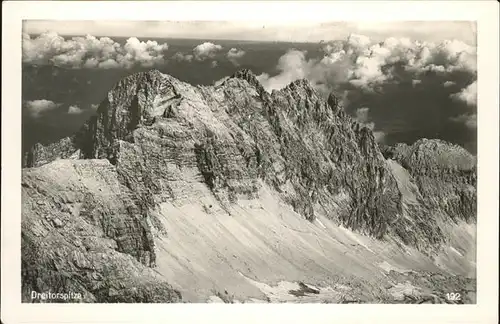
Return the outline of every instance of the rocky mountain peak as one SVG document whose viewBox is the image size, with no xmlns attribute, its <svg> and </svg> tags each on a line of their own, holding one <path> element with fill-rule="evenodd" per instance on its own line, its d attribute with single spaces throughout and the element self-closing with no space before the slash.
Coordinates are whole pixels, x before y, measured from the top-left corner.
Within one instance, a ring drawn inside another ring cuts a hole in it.
<svg viewBox="0 0 500 324">
<path fill-rule="evenodd" d="M 293 91 L 299 90 L 300 89 L 304 89 L 302 90 L 317 94 L 315 89 L 313 87 L 309 80 L 308 80 L 304 78 L 302 79 L 298 79 L 288 84 L 285 88 L 286 89 Z"/>
<path fill-rule="evenodd" d="M 232 77 L 235 78 L 240 78 L 248 81 L 250 85 L 251 84 L 253 85 L 257 84 L 261 84 L 260 83 L 257 79 L 256 76 L 251 70 L 247 69 L 241 69 L 233 74 Z"/>
<path fill-rule="evenodd" d="M 438 139 L 428 139 L 424 138 L 418 140 L 411 145 L 400 143 L 392 147 L 387 147 L 383 148 L 383 155 L 397 161 L 414 174 L 424 174 L 430 176 L 441 177 L 448 174 L 476 174 L 477 159 L 465 149 L 457 145 Z"/>
<path fill-rule="evenodd" d="M 255 87 L 255 88 L 260 96 L 261 94 L 261 96 L 266 93 L 265 89 L 262 85 L 258 80 L 256 76 L 251 70 L 247 69 L 243 69 L 238 71 L 231 77 L 241 79 L 247 81 L 250 86 Z"/>
<path fill-rule="evenodd" d="M 398 185 L 370 130 L 346 115 L 334 93 L 325 101 L 307 80 L 297 80 L 269 96 L 251 70 L 242 70 L 215 86 L 195 87 L 155 70 L 134 74 L 120 81 L 101 104 L 97 116 L 91 118 L 77 134 L 47 147 L 37 146 L 29 153 L 28 166 L 37 166 L 59 158 L 106 158 L 120 170 L 132 168 L 132 161 L 140 158 L 142 178 L 154 183 L 154 190 L 144 183 L 138 184 L 141 192 L 148 192 L 150 201 L 169 199 L 174 191 L 169 182 L 170 172 L 160 164 L 168 157 L 180 165 L 194 163 L 206 183 L 221 202 L 226 205 L 241 197 L 254 197 L 258 190 L 257 181 L 261 179 L 283 194 L 284 198 L 299 214 L 312 221 L 318 213 L 328 215 L 346 226 L 377 237 L 383 236 L 402 210 Z M 460 160 L 462 169 L 470 166 L 471 161 L 465 152 L 441 141 L 421 140 L 410 147 L 402 145 L 396 146 L 397 160 L 414 175 L 423 174 L 436 174 L 446 162 Z M 244 85 L 231 80 L 245 80 Z M 135 169 L 126 171 L 130 174 L 139 172 Z M 162 192 L 160 199 L 154 192 Z"/>
<path fill-rule="evenodd" d="M 345 254 L 332 254 L 340 245 L 320 219 L 342 231 L 342 227 L 370 237 L 371 242 L 395 242 L 397 246 L 409 246 L 429 255 L 435 254 L 447 240 L 446 231 L 455 223 L 474 222 L 476 217 L 475 160 L 465 150 L 443 141 L 423 139 L 411 145 L 401 144 L 381 150 L 371 131 L 346 115 L 334 93 L 325 100 L 307 80 L 298 80 L 271 94 L 267 93 L 251 71 L 242 70 L 212 86 L 193 86 L 156 70 L 129 75 L 111 89 L 94 116 L 74 135 L 47 146 L 36 144 L 28 154 L 23 175 L 23 295 L 28 296 L 35 287 L 56 287 L 62 291 L 81 290 L 89 301 L 179 301 L 181 294 L 150 268 L 157 267 L 174 279 L 191 267 L 209 269 L 225 266 L 237 267 L 240 259 L 258 251 L 281 258 L 285 255 L 276 244 L 277 230 L 297 239 L 284 239 L 286 250 L 299 255 L 283 263 L 288 270 L 298 260 L 304 261 L 296 273 L 310 270 L 325 273 Z M 171 245 L 192 254 L 183 266 L 178 265 L 187 256 L 175 257 Z M 212 255 L 191 258 L 206 243 Z M 253 255 L 259 266 L 252 271 L 258 271 L 267 258 Z M 226 247 L 245 245 L 242 250 L 229 254 Z M 54 249 L 44 249 L 42 242 L 53 245 Z M 183 284 L 193 285 L 190 276 Z M 319 258 L 326 260 L 324 264 L 316 263 Z M 239 283 L 241 275 L 231 278 Z M 167 240 L 173 227 L 173 239 Z M 322 249 L 325 241 L 330 248 Z M 351 252 L 351 246 L 341 253 Z M 295 224 L 308 230 L 296 229 Z"/>
<path fill-rule="evenodd" d="M 411 145 L 400 143 L 392 147 L 386 147 L 382 149 L 384 156 L 402 165 L 413 178 L 413 181 L 422 195 L 422 201 L 428 206 L 432 206 L 435 210 L 439 210 L 452 219 L 461 219 L 470 222 L 474 222 L 477 214 L 476 208 L 477 202 L 476 190 L 477 180 L 477 162 L 475 157 L 462 147 L 437 139 L 430 139 L 422 138 Z"/>
</svg>

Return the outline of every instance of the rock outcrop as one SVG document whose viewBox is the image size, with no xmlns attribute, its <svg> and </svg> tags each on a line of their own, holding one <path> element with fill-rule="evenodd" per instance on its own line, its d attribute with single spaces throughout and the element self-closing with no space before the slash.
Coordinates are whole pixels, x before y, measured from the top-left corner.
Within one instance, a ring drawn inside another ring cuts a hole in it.
<svg viewBox="0 0 500 324">
<path fill-rule="evenodd" d="M 474 222 L 475 218 L 475 161 L 466 151 L 440 141 L 420 141 L 411 146 L 400 145 L 382 150 L 389 161 L 383 155 L 371 131 L 348 116 L 332 94 L 325 102 L 306 80 L 295 81 L 281 90 L 267 93 L 251 72 L 245 69 L 209 87 L 189 85 L 159 71 L 154 70 L 132 75 L 120 81 L 98 108 L 97 113 L 75 135 L 45 147 L 38 144 L 26 156 L 23 175 L 23 286 L 26 291 L 58 281 L 57 287 L 68 288 L 68 282 L 78 282 L 92 301 L 177 301 L 180 297 L 168 284 L 155 277 L 153 269 L 156 259 L 153 236 L 169 234 L 153 212 L 160 203 L 171 202 L 180 205 L 205 198 L 195 187 L 199 183 L 206 185 L 223 210 L 230 214 L 232 204 L 240 200 L 258 199 L 262 183 L 274 190 L 284 202 L 310 222 L 320 215 L 357 232 L 380 239 L 389 237 L 427 253 L 438 248 L 442 242 L 441 223 L 458 219 Z M 109 280 L 113 281 L 113 270 L 121 267 L 131 268 L 126 273 L 135 290 L 131 293 L 130 286 L 116 287 L 114 282 L 98 285 L 91 275 L 102 276 L 103 271 L 110 271 Z M 79 241 L 89 236 L 89 247 L 82 242 L 79 257 L 65 247 Z M 96 267 L 95 259 L 107 255 L 110 269 Z M 155 300 L 147 292 L 151 285 L 162 291 Z M 71 208 L 61 203 L 72 191 Z M 53 270 L 68 275 L 57 280 L 51 274 Z M 97 288 L 103 285 L 114 293 L 103 293 Z M 435 213 L 441 215 L 440 221 L 433 221 Z"/>
<path fill-rule="evenodd" d="M 163 168 L 165 159 L 174 161 L 180 166 L 196 163 L 204 180 L 221 201 L 229 203 L 240 196 L 251 196 L 257 192 L 256 178 L 263 178 L 285 197 L 298 213 L 312 221 L 318 212 L 336 218 L 348 227 L 379 237 L 383 236 L 389 223 L 400 210 L 398 189 L 370 130 L 353 121 L 338 105 L 334 96 L 325 103 L 307 81 L 299 80 L 280 90 L 268 95 L 249 70 L 240 71 L 215 87 L 194 87 L 154 70 L 146 73 L 135 74 L 119 82 L 99 108 L 97 116 L 92 118 L 73 138 L 61 140 L 60 150 L 49 147 L 45 150 L 38 146 L 32 154 L 30 166 L 37 166 L 59 157 L 66 158 L 79 152 L 80 158 L 108 159 L 131 186 L 134 191 L 149 193 L 148 200 L 173 199 L 171 185 L 168 180 L 173 172 Z M 73 143 L 73 150 L 68 149 L 68 143 Z M 133 184 L 138 177 L 143 180 Z"/>
<path fill-rule="evenodd" d="M 458 218 L 470 222 L 475 222 L 476 212 L 476 187 L 477 181 L 476 158 L 463 148 L 440 140 L 420 139 L 411 146 L 404 144 L 398 144 L 393 148 L 387 149 L 391 158 L 400 163 L 404 168 L 408 170 L 415 182 L 426 204 L 443 211 L 449 218 Z"/>
<path fill-rule="evenodd" d="M 23 301 L 31 301 L 31 292 L 78 293 L 82 298 L 70 302 L 174 302 L 180 300 L 180 294 L 154 272 L 154 245 L 150 225 L 140 209 L 142 203 L 136 199 L 135 194 L 120 183 L 114 166 L 105 160 L 60 160 L 37 168 L 23 170 L 22 185 L 22 279 Z"/>
<path fill-rule="evenodd" d="M 446 240 L 446 234 L 441 230 L 444 224 L 449 222 L 456 223 L 463 221 L 467 223 L 476 223 L 476 184 L 477 178 L 476 159 L 462 147 L 439 140 L 421 139 L 411 145 L 401 143 L 391 147 L 386 147 L 382 149 L 384 156 L 388 157 L 388 162 L 393 168 L 395 176 L 399 173 L 399 185 L 413 188 L 405 191 L 407 196 L 403 198 L 403 209 L 419 223 L 418 227 L 425 230 L 427 241 L 416 235 L 399 235 L 404 238 L 404 243 L 427 249 L 432 249 L 437 247 Z M 409 226 L 410 220 L 403 218 L 400 227 L 395 229 L 401 233 L 405 231 L 402 226 Z M 406 173 L 405 180 L 401 179 L 401 173 Z"/>
</svg>

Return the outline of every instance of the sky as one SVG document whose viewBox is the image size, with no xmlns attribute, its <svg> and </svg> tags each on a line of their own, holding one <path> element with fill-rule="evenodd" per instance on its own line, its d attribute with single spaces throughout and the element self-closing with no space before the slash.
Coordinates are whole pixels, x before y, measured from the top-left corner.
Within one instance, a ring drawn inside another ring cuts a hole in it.
<svg viewBox="0 0 500 324">
<path fill-rule="evenodd" d="M 217 40 L 222 39 L 255 41 L 316 42 L 346 38 L 350 33 L 362 34 L 378 41 L 391 37 L 407 37 L 420 40 L 433 42 L 445 39 L 456 39 L 471 45 L 476 45 L 476 23 L 466 21 L 445 21 L 435 22 L 431 21 L 399 22 L 330 22 L 314 23 L 310 22 L 292 23 L 267 21 L 263 22 L 224 21 L 99 21 L 30 20 L 23 24 L 24 33 L 37 34 L 47 31 L 54 31 L 61 35 L 83 35 L 88 34 L 96 36 L 170 38 L 205 39 Z"/>
<path fill-rule="evenodd" d="M 477 73 L 476 24 L 468 22 L 376 22 L 269 23 L 248 22 L 95 21 L 24 21 L 22 40 L 23 82 L 23 127 L 25 144 L 29 146 L 36 140 L 52 141 L 63 135 L 70 135 L 89 117 L 114 84 L 128 74 L 154 68 L 190 83 L 208 85 L 243 68 L 251 69 L 267 91 L 277 90 L 298 79 L 307 79 L 324 98 L 332 92 L 339 97 L 349 114 L 374 132 L 376 139 L 381 143 L 392 145 L 398 142 L 411 143 L 420 138 L 439 138 L 461 145 L 474 154 L 477 149 Z"/>
</svg>

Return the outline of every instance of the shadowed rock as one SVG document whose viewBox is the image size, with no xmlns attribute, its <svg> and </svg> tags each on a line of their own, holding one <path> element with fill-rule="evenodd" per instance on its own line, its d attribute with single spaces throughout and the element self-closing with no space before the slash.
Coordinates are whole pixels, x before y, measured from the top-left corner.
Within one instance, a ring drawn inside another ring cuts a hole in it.
<svg viewBox="0 0 500 324">
<path fill-rule="evenodd" d="M 242 70 L 214 86 L 192 86 L 155 70 L 134 74 L 120 81 L 108 94 L 93 117 L 73 136 L 47 146 L 35 145 L 25 158 L 25 166 L 33 169 L 23 169 L 23 290 L 40 289 L 39 279 L 47 286 L 54 280 L 53 271 L 64 273 L 56 286 L 65 289 L 77 282 L 92 301 L 178 301 L 178 293 L 152 271 L 156 259 L 153 236 L 157 233 L 169 234 L 152 212 L 162 202 L 182 203 L 197 198 L 186 180 L 186 170 L 196 169 L 189 181 L 205 183 L 213 196 L 228 213 L 235 201 L 259 198 L 260 183 L 265 183 L 302 217 L 314 221 L 319 214 L 355 231 L 380 239 L 390 236 L 404 244 L 413 246 L 427 253 L 438 248 L 443 242 L 440 223 L 433 219 L 439 214 L 444 219 L 475 221 L 475 162 L 466 151 L 441 141 L 420 141 L 411 146 L 401 145 L 381 151 L 371 131 L 347 116 L 333 93 L 325 102 L 307 80 L 296 80 L 281 90 L 267 93 L 250 70 Z M 91 274 L 108 277 L 124 275 L 135 283 L 121 288 L 113 282 L 96 283 Z M 72 210 L 62 196 L 73 190 L 79 198 L 72 203 L 78 211 Z M 149 286 L 162 287 L 163 293 L 154 298 L 146 292 Z M 90 249 L 76 245 L 84 236 L 92 239 Z M 88 269 L 68 260 L 77 250 L 79 263 L 91 264 Z M 407 182 L 415 185 L 411 203 L 405 190 Z M 104 267 L 99 253 L 112 255 L 106 262 L 112 269 Z M 45 234 L 51 237 L 44 250 L 40 244 Z M 402 167 L 405 178 L 396 173 L 394 162 Z M 57 215 L 58 222 L 48 222 L 45 215 Z M 49 247 L 54 244 L 60 246 L 61 257 Z M 41 279 L 34 269 L 42 269 L 47 275 Z M 37 200 L 49 202 L 37 206 Z M 83 230 L 75 229 L 80 223 Z M 388 162 L 384 156 L 394 159 Z"/>
</svg>

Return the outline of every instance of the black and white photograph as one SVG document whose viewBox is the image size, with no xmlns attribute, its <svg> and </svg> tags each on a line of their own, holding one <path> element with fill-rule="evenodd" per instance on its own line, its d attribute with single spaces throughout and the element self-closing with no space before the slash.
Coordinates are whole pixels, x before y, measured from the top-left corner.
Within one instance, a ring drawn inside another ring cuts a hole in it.
<svg viewBox="0 0 500 324">
<path fill-rule="evenodd" d="M 469 20 L 433 20 L 365 21 L 361 20 L 283 21 L 268 19 L 183 19 L 110 19 L 65 19 L 63 14 L 59 19 L 22 19 L 20 32 L 20 106 L 15 109 L 20 116 L 19 170 L 20 270 L 20 304 L 28 304 L 404 304 L 448 304 L 453 309 L 478 304 L 478 222 L 495 216 L 478 213 L 478 183 L 480 148 L 489 144 L 478 140 L 478 107 L 487 101 L 478 101 L 478 21 Z"/>
</svg>

